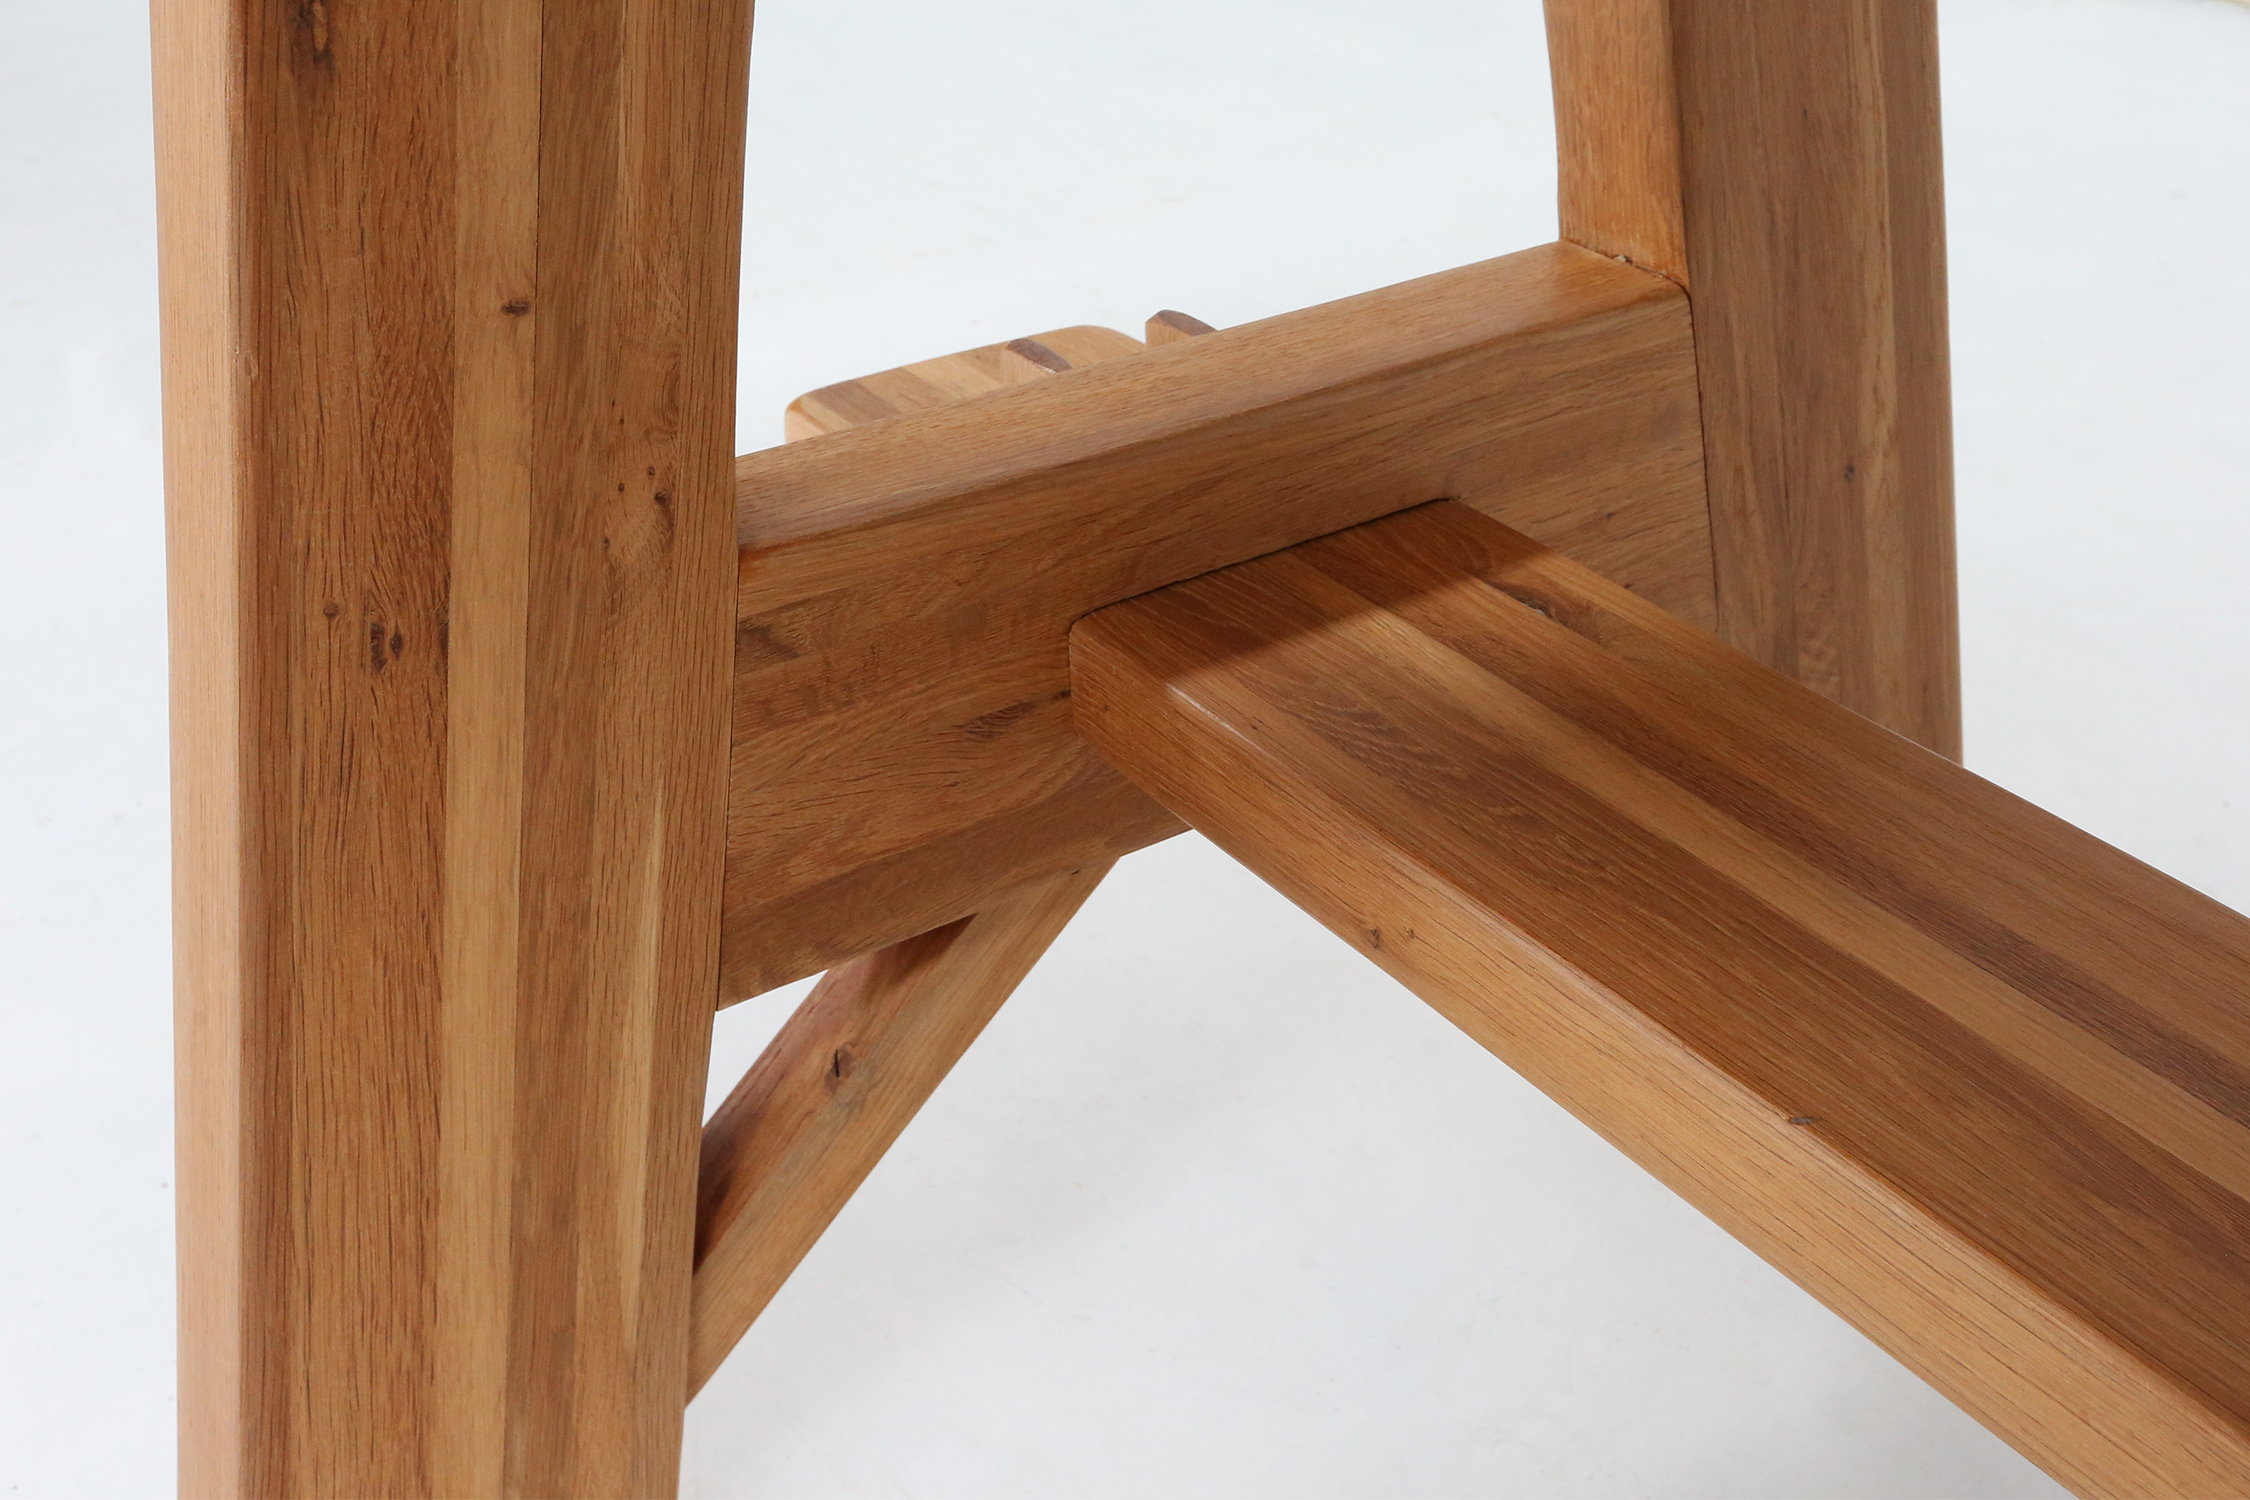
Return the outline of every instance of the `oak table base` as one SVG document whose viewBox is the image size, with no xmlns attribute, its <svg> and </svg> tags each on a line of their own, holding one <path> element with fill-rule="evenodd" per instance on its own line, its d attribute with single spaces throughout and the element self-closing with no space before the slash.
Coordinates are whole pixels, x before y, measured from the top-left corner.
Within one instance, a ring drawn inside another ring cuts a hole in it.
<svg viewBox="0 0 2250 1500">
<path fill-rule="evenodd" d="M 642 1496 L 675 1490 L 682 1409 L 1115 860 L 1191 826 L 1202 828 L 2037 1461 L 2089 1495 L 2250 1493 L 2250 1156 L 2244 922 L 1961 771 L 1934 10 L 1921 0 L 1548 0 L 1564 239 L 1235 329 L 1160 311 L 1142 333 L 1065 327 L 824 387 L 790 406 L 783 447 L 730 457 L 749 0 L 435 0 L 429 5 L 155 0 L 173 673 L 183 1490 L 192 1496 Z M 816 972 L 822 982 L 698 1138 L 713 1010 Z"/>
</svg>

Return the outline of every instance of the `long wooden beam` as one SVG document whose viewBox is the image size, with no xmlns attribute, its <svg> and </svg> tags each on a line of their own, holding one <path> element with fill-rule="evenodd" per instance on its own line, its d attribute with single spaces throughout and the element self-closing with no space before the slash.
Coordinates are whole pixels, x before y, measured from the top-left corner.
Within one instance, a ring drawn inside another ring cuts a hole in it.
<svg viewBox="0 0 2250 1500">
<path fill-rule="evenodd" d="M 1688 288 L 1695 319 L 1721 638 L 1850 707 L 1951 757 L 1961 753 L 1950 407 L 1935 0 L 1547 0 L 1565 238 L 1666 274 Z"/>
<path fill-rule="evenodd" d="M 975 911 L 988 893 L 1119 854 L 1178 830 L 1179 823 L 1092 757 L 1071 732 L 1066 641 L 1071 620 L 1121 598 L 1437 496 L 1488 507 L 1692 620 L 1714 619 L 1693 357 L 1683 298 L 1672 283 L 1572 245 L 1544 247 L 1271 320 L 1192 338 L 1022 386 L 750 455 L 738 461 L 741 567 L 722 998 L 740 998 Z"/>
<path fill-rule="evenodd" d="M 748 0 L 482 0 L 405 5 L 157 0 L 155 26 L 173 687 L 179 1073 L 181 1492 L 195 1496 L 658 1496 L 674 1490 L 687 1362 L 697 1128 L 717 966 L 733 549 L 730 473 Z"/>
<path fill-rule="evenodd" d="M 1692 629 L 1563 558 L 1462 507 L 1439 503 L 1163 590 L 1092 615 L 1072 638 L 1078 723 L 1112 762 L 2055 1476 L 2086 1494 L 2150 1497 L 2250 1494 L 2250 921 Z"/>
</svg>

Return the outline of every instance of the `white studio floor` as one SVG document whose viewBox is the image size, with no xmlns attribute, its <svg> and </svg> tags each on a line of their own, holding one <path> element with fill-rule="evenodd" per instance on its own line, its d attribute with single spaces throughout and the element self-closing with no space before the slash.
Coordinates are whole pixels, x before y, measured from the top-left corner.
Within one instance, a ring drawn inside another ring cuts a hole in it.
<svg viewBox="0 0 2250 1500">
<path fill-rule="evenodd" d="M 1210 847 L 1188 837 L 1127 861 L 1019 993 L 688 1414 L 685 1491 L 699 1497 L 1988 1497 L 2060 1494 L 2046 1479 Z M 740 440 L 764 447 L 796 391 L 915 358 L 1066 323 L 1136 327 L 1162 305 L 1229 325 L 1553 238 L 1551 139 L 1537 1 L 1184 0 L 764 0 L 755 65 Z M 2250 907 L 2250 390 L 2250 7 L 2230 0 L 1943 0 L 1969 764 L 2224 901 Z M 0 0 L 0 459 L 8 476 L 0 597 L 0 1490 L 11 1496 L 155 1496 L 171 1489 L 173 1397 L 163 622 L 144 0 Z M 796 990 L 730 1010 L 718 1024 L 715 1101 L 795 999 Z"/>
</svg>

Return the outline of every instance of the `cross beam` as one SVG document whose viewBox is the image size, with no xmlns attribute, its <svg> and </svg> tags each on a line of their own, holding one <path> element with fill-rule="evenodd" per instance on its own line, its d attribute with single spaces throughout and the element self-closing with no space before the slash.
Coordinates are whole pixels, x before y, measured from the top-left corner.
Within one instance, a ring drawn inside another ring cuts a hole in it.
<svg viewBox="0 0 2250 1500">
<path fill-rule="evenodd" d="M 721 999 L 738 999 L 970 913 L 993 891 L 1152 843 L 1180 826 L 1078 744 L 1068 716 L 1066 642 L 1071 621 L 1100 605 L 1436 497 L 1488 508 L 1700 623 L 1716 623 L 1688 304 L 1669 280 L 1562 243 L 740 458 L 736 473 L 741 550 Z"/>
<path fill-rule="evenodd" d="M 1117 767 L 2020 1450 L 2084 1493 L 2134 1496 L 2250 1494 L 2250 921 L 1712 639 L 1570 561 L 1466 507 L 1440 502 L 1096 612 L 1072 633 L 1078 723 Z"/>
</svg>

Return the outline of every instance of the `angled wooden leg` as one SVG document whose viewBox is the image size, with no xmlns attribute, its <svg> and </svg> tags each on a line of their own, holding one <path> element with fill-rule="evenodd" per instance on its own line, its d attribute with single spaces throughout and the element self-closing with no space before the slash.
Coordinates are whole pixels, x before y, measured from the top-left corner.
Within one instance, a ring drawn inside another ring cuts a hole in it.
<svg viewBox="0 0 2250 1500">
<path fill-rule="evenodd" d="M 827 974 L 705 1127 L 694 1298 L 693 1387 L 699 1390 L 881 1157 L 1105 874 L 1105 864 L 1036 883 L 961 921 L 849 962 Z"/>
<path fill-rule="evenodd" d="M 1850 707 L 1950 757 L 1961 752 L 1935 0 L 1547 0 L 1565 237 L 1669 275 L 1688 288 L 1693 313 L 1722 639 Z"/>
<path fill-rule="evenodd" d="M 686 1387 L 697 1125 L 717 968 L 735 547 L 730 472 L 748 0 L 464 0 L 413 5 L 160 0 L 155 7 L 172 620 L 179 1051 L 182 1491 L 199 1496 L 651 1496 L 673 1491 Z"/>
<path fill-rule="evenodd" d="M 2250 1494 L 2250 921 L 1703 635 L 1568 560 L 1461 506 L 1440 502 L 1124 602 L 1081 621 L 1072 640 L 1080 723 L 1116 765 L 2059 1479 L 2097 1496 Z"/>
</svg>

